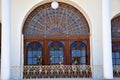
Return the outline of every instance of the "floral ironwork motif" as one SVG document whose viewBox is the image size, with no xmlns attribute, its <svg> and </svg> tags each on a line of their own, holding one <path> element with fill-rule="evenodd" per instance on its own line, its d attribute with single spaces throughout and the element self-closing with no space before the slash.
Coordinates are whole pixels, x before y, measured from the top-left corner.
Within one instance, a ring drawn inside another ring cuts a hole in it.
<svg viewBox="0 0 120 80">
<path fill-rule="evenodd" d="M 23 72 L 23 78 L 26 79 L 36 79 L 43 78 L 41 79 L 46 78 L 59 78 L 57 79 L 62 78 L 84 78 L 86 80 L 103 80 L 103 71 L 102 73 L 103 69 L 102 66 L 98 65 L 94 66 L 86 65 L 46 65 L 42 66 L 38 65 L 40 66 L 30 66 L 12 67 L 12 75 L 16 76 L 15 77 L 15 80 L 22 80 L 19 77 L 20 70 L 22 74 Z M 115 73 L 118 74 L 119 76 L 119 73 Z"/>
</svg>

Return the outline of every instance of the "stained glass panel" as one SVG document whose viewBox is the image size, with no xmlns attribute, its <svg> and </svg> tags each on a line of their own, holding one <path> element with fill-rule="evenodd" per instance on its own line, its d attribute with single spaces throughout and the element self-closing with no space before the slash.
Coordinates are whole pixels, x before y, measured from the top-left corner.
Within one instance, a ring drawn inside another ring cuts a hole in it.
<svg viewBox="0 0 120 80">
<path fill-rule="evenodd" d="M 51 8 L 50 3 L 47 3 L 38 7 L 32 11 L 28 18 L 26 20 L 24 26 L 23 33 L 25 38 L 43 38 L 48 37 L 46 38 L 67 37 L 84 36 L 88 36 L 89 34 L 89 29 L 88 24 L 83 14 L 78 10 L 72 6 L 71 5 L 59 2 L 60 5 L 58 9 L 55 10 Z"/>
<path fill-rule="evenodd" d="M 111 23 L 111 24 L 112 30 L 111 28 L 112 32 L 112 38 L 113 40 L 118 39 L 120 39 L 120 16 L 119 16 L 115 18 L 114 18 Z"/>
</svg>

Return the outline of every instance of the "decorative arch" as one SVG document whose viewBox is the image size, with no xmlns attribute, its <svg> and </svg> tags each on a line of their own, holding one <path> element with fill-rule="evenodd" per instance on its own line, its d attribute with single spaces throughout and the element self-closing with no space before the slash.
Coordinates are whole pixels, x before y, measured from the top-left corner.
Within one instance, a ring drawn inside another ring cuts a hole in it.
<svg viewBox="0 0 120 80">
<path fill-rule="evenodd" d="M 112 19 L 111 24 L 112 38 L 112 55 L 113 67 L 114 77 L 118 77 L 120 76 L 116 74 L 119 72 L 120 72 L 119 69 L 117 72 L 117 67 L 120 67 L 117 65 L 120 65 L 120 15 Z"/>
<path fill-rule="evenodd" d="M 111 22 L 112 30 L 111 28 L 112 32 L 112 40 L 119 40 L 120 38 L 120 16 L 116 16 L 118 17 L 113 18 Z"/>
<path fill-rule="evenodd" d="M 23 31 L 24 37 L 27 38 L 31 38 L 31 36 L 35 38 L 38 37 L 36 38 L 46 37 L 50 37 L 50 38 L 54 36 L 55 37 L 59 36 L 60 37 L 65 37 L 70 36 L 68 37 L 77 36 L 89 36 L 89 26 L 83 14 L 75 8 L 72 6 L 68 4 L 59 2 L 60 6 L 59 8 L 55 10 L 51 8 L 50 4 L 52 3 L 47 3 L 40 6 L 33 10 L 30 14 L 26 20 L 24 24 Z"/>
<path fill-rule="evenodd" d="M 28 16 L 25 21 L 24 26 L 22 32 L 24 36 L 24 53 L 25 59 L 27 54 L 26 52 L 27 50 L 26 44 L 29 42 L 33 42 L 38 41 L 43 43 L 43 50 L 44 56 L 43 58 L 44 64 L 49 64 L 49 55 L 48 57 L 49 49 L 49 42 L 51 41 L 55 42 L 53 41 L 63 42 L 65 47 L 65 52 L 64 50 L 65 56 L 64 54 L 65 60 L 66 60 L 64 64 L 70 64 L 70 42 L 73 41 L 86 41 L 87 50 L 86 53 L 88 54 L 89 58 L 90 59 L 90 45 L 89 37 L 90 31 L 88 23 L 84 15 L 78 10 L 74 7 L 72 5 L 61 2 L 59 2 L 59 6 L 60 5 L 58 9 L 52 9 L 50 5 L 52 4 L 50 3 L 46 3 L 39 6 L 32 11 Z M 90 60 L 89 60 L 88 59 L 89 63 L 90 65 Z"/>
</svg>

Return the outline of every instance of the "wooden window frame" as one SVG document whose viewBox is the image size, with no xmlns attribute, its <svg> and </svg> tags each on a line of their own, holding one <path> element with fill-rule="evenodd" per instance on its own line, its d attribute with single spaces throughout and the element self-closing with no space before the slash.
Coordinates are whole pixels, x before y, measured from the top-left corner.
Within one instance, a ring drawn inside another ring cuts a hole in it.
<svg viewBox="0 0 120 80">
<path fill-rule="evenodd" d="M 43 56 L 44 54 L 43 60 L 44 58 L 43 62 L 44 60 L 43 65 L 49 65 L 49 60 L 48 56 L 49 58 L 48 53 L 48 43 L 46 42 L 51 41 L 65 41 L 65 57 L 64 55 L 65 59 L 65 63 L 63 64 L 70 65 L 70 40 L 75 41 L 79 41 L 86 40 L 87 42 L 87 51 L 86 49 L 88 56 L 87 54 L 86 60 L 87 58 L 87 65 L 90 65 L 90 43 L 89 36 L 84 36 L 86 37 L 75 37 L 61 38 L 44 38 L 34 39 L 36 38 L 32 39 L 24 39 L 24 65 L 27 65 L 27 58 L 26 60 L 27 56 L 27 49 L 26 42 L 38 42 L 43 41 L 43 45 L 44 43 L 43 48 L 43 54 L 44 52 Z"/>
</svg>

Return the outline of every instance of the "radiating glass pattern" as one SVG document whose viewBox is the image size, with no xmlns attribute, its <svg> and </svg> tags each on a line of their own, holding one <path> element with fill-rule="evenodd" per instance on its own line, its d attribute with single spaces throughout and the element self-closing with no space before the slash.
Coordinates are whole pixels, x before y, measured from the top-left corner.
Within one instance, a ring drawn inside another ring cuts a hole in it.
<svg viewBox="0 0 120 80">
<path fill-rule="evenodd" d="M 112 38 L 113 40 L 118 39 L 120 39 L 120 16 L 119 16 L 115 18 L 114 18 L 111 23 L 111 24 L 112 30 L 111 28 L 112 32 Z"/>
<path fill-rule="evenodd" d="M 56 9 L 52 9 L 50 5 L 51 5 L 51 3 L 47 3 L 40 6 L 33 10 L 29 16 L 26 20 L 24 26 L 23 33 L 25 38 L 43 38 L 47 37 L 47 38 L 68 37 L 73 37 L 84 36 L 88 36 L 89 34 L 89 29 L 88 24 L 85 18 L 82 13 L 72 6 L 71 5 L 59 2 L 60 7 Z"/>
</svg>

